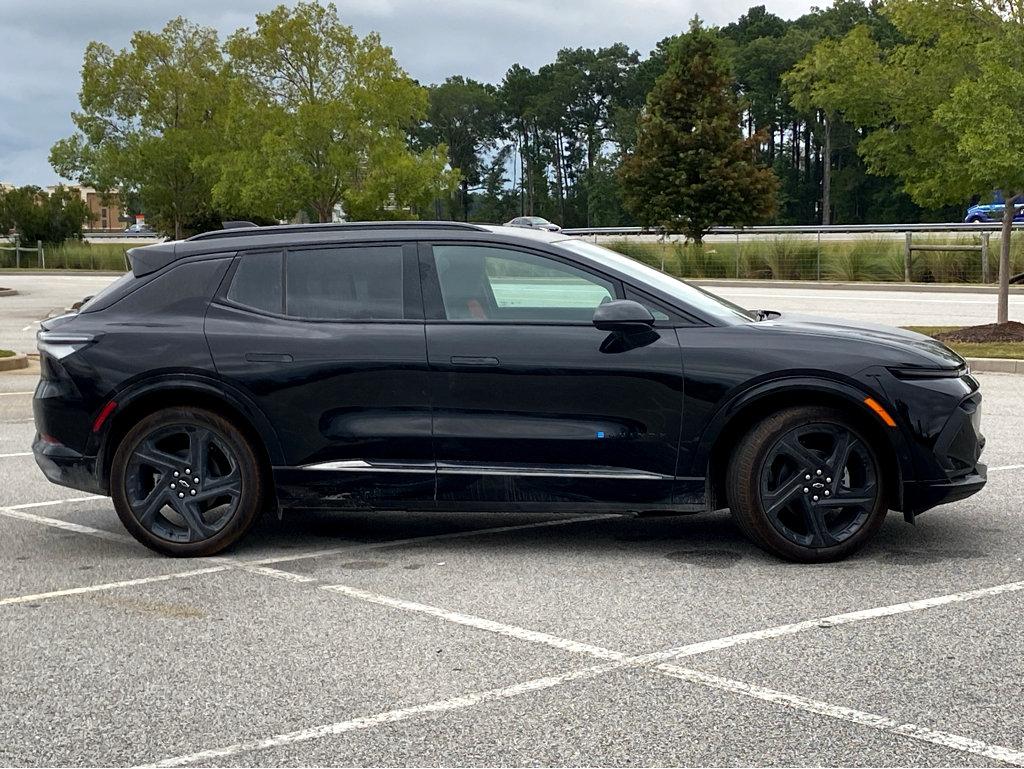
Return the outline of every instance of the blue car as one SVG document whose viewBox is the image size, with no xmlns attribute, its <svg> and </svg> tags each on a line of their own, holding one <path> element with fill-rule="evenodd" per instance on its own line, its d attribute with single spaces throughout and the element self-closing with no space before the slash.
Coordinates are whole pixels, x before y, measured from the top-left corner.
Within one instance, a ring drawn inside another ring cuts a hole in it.
<svg viewBox="0 0 1024 769">
<path fill-rule="evenodd" d="M 998 222 L 1002 221 L 1004 206 L 1004 202 L 998 202 L 994 203 L 973 205 L 968 210 L 964 221 L 968 223 L 989 222 Z M 1024 204 L 1015 204 L 1014 222 L 1024 222 Z"/>
</svg>

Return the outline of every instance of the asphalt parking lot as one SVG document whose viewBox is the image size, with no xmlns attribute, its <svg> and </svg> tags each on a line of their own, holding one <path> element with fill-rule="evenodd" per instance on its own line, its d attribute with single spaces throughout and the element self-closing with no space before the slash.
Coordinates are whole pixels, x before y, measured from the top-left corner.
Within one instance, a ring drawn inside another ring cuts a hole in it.
<svg viewBox="0 0 1024 769">
<path fill-rule="evenodd" d="M 743 540 L 724 513 L 649 519 L 601 516 L 291 514 L 265 520 L 245 543 L 222 558 L 171 561 L 151 553 L 125 535 L 108 501 L 47 484 L 27 454 L 31 436 L 32 371 L 0 375 L 0 765 L 852 765 L 1024 765 L 1024 414 L 1024 376 L 983 374 L 990 483 L 977 497 L 929 512 L 912 528 L 894 514 L 869 548 L 842 564 L 793 566 L 767 556 Z"/>
</svg>

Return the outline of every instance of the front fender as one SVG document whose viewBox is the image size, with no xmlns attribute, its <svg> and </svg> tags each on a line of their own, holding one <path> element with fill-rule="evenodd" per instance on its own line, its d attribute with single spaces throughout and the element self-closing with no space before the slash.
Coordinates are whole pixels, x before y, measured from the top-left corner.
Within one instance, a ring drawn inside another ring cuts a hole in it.
<svg viewBox="0 0 1024 769">
<path fill-rule="evenodd" d="M 693 453 L 692 474 L 703 474 L 709 478 L 712 454 L 721 437 L 740 434 L 749 428 L 736 420 L 752 420 L 775 402 L 781 406 L 824 401 L 841 402 L 854 413 L 862 415 L 875 434 L 883 435 L 896 458 L 899 477 L 899 492 L 901 496 L 903 481 L 914 479 L 914 466 L 910 444 L 902 426 L 887 427 L 865 403 L 865 398 L 872 397 L 885 408 L 890 408 L 885 396 L 857 383 L 808 375 L 795 375 L 754 383 L 726 399 L 715 412 L 704 429 Z"/>
</svg>

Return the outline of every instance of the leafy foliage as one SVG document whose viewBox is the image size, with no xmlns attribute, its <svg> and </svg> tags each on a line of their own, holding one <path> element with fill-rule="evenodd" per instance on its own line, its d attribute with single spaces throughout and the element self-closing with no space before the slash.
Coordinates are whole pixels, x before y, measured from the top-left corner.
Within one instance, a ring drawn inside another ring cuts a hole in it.
<svg viewBox="0 0 1024 769">
<path fill-rule="evenodd" d="M 37 187 L 27 186 L 0 192 L 0 232 L 7 233 L 15 230 L 22 244 L 33 248 L 38 240 L 48 244 L 57 244 L 69 239 L 79 239 L 89 213 L 88 208 L 77 193 L 64 187 L 57 187 L 49 193 Z"/>
<path fill-rule="evenodd" d="M 739 126 L 739 109 L 731 89 L 731 80 L 715 35 L 696 22 L 671 52 L 666 72 L 656 81 L 639 124 L 637 148 L 624 162 L 621 175 L 626 204 L 646 226 L 656 226 L 667 232 L 682 232 L 698 244 L 711 226 L 750 224 L 767 219 L 775 212 L 777 181 L 773 173 L 756 162 L 757 138 L 742 138 Z"/>
</svg>

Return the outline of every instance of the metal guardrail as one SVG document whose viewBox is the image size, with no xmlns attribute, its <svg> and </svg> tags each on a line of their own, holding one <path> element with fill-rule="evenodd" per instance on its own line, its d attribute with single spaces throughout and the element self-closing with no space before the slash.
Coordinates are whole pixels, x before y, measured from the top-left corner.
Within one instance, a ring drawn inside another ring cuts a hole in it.
<svg viewBox="0 0 1024 769">
<path fill-rule="evenodd" d="M 837 225 L 774 225 L 743 227 L 714 227 L 709 231 L 709 235 L 832 234 L 855 234 L 921 232 L 987 232 L 1001 230 L 1001 222 L 973 223 L 956 222 L 952 223 L 883 224 Z M 661 237 L 665 234 L 661 231 L 637 227 L 598 227 L 594 228 L 566 228 L 561 231 L 569 235 L 626 235 L 647 235 Z M 1024 222 L 1014 222 L 1014 229 L 1024 229 Z"/>
</svg>

